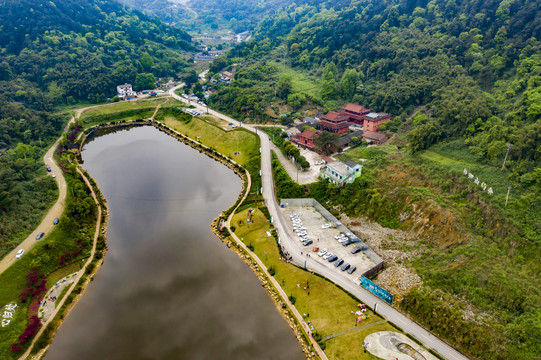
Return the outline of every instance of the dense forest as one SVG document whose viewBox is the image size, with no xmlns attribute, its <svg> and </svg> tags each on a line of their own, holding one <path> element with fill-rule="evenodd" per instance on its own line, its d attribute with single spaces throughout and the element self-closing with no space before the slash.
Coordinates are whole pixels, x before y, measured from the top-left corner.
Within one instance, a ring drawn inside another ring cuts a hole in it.
<svg viewBox="0 0 541 360">
<path fill-rule="evenodd" d="M 183 2 L 171 0 L 116 0 L 119 2 L 133 8 L 158 17 L 164 22 L 190 32 L 204 34 L 202 33 L 212 34 L 218 31 L 224 33 L 228 31 L 239 33 L 252 30 L 264 17 L 278 12 L 283 8 L 292 4 L 325 4 L 332 6 L 338 3 L 350 3 L 345 0 L 260 0 L 255 2 L 248 0 L 213 0 L 203 1 L 191 0 Z"/>
<path fill-rule="evenodd" d="M 81 102 L 100 103 L 116 94 L 116 86 L 127 82 L 136 85 L 147 78 L 176 76 L 188 66 L 185 56 L 192 48 L 190 38 L 185 32 L 165 25 L 158 19 L 127 8 L 115 2 L 100 0 L 86 0 L 78 1 L 58 0 L 52 1 L 9 0 L 0 2 L 0 232 L 1 236 L 0 253 L 4 253 L 15 246 L 38 222 L 44 209 L 48 207 L 55 196 L 55 183 L 46 176 L 41 158 L 54 139 L 58 137 L 69 116 L 67 113 L 59 114 L 60 108 Z"/>
<path fill-rule="evenodd" d="M 411 183 L 415 178 L 419 186 L 439 194 L 437 200 L 454 209 L 461 220 L 464 234 L 471 237 L 470 243 L 432 247 L 411 263 L 425 284 L 408 294 L 401 305 L 408 313 L 471 356 L 480 359 L 537 359 L 541 335 L 540 249 L 541 241 L 541 8 L 540 1 L 520 0 L 383 0 L 379 2 L 360 0 L 343 3 L 296 4 L 262 20 L 255 30 L 253 39 L 238 46 L 212 64 L 210 76 L 222 70 L 236 69 L 235 79 L 228 84 L 218 83 L 214 87 L 219 91 L 208 99 L 211 105 L 240 118 L 261 122 L 290 122 L 292 118 L 336 109 L 350 100 L 375 110 L 393 114 L 393 119 L 380 129 L 408 141 L 407 156 L 402 160 L 388 161 L 383 158 L 375 160 L 374 168 L 363 169 L 363 180 L 337 190 L 321 182 L 310 187 L 309 194 L 334 207 L 339 206 L 350 216 L 362 214 L 387 226 L 400 226 L 400 214 L 410 208 L 412 199 L 433 199 L 425 189 L 422 197 Z M 494 196 L 480 196 L 460 175 L 465 166 L 481 169 L 499 193 Z M 278 191 L 299 196 L 308 191 L 279 177 Z M 460 312 L 466 307 L 485 320 L 470 321 Z M 409 172 L 401 184 L 391 183 L 399 171 Z M 426 151 L 439 159 L 440 163 L 427 161 Z M 507 205 L 506 194 L 509 190 L 511 194 Z"/>
</svg>

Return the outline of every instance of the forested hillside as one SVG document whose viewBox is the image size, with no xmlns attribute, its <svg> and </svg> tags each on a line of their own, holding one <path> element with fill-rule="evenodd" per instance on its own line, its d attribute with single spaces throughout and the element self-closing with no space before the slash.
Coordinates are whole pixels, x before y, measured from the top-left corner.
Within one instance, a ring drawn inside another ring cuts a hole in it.
<svg viewBox="0 0 541 360">
<path fill-rule="evenodd" d="M 184 54 L 192 50 L 189 36 L 183 31 L 166 26 L 158 19 L 124 7 L 116 2 L 101 0 L 83 0 L 79 1 L 59 0 L 52 1 L 36 0 L 5 0 L 0 3 L 0 215 L 0 255 L 12 248 L 35 226 L 54 197 L 55 185 L 45 174 L 41 156 L 59 134 L 69 115 L 54 115 L 54 109 L 82 101 L 93 103 L 102 102 L 116 94 L 116 85 L 128 82 L 137 86 L 138 74 L 151 74 L 151 78 L 174 76 L 183 71 L 187 65 Z"/>
<path fill-rule="evenodd" d="M 409 129 L 410 149 L 414 153 L 439 142 L 462 137 L 471 153 L 483 162 L 500 161 L 507 149 L 506 143 L 511 143 L 509 168 L 513 169 L 512 177 L 526 187 L 540 180 L 541 141 L 541 2 L 528 0 L 460 1 L 403 1 L 352 1 L 348 6 L 290 6 L 287 10 L 263 20 L 256 29 L 254 41 L 240 45 L 219 62 L 222 68 L 233 62 L 243 61 L 234 82 L 211 99 L 213 103 L 234 113 L 249 115 L 262 122 L 270 119 L 268 106 L 286 104 L 293 111 L 299 110 L 307 100 L 332 107 L 348 101 L 354 101 L 376 110 L 398 115 L 389 127 L 396 131 L 401 125 Z M 316 79 L 317 94 L 292 94 L 291 78 L 280 76 L 278 66 L 284 64 L 298 72 Z M 412 124 L 401 123 L 417 106 L 427 106 L 431 115 Z"/>
<path fill-rule="evenodd" d="M 117 0 L 117 1 L 135 9 L 158 16 L 163 21 L 187 31 L 211 34 L 216 31 L 232 31 L 236 33 L 252 30 L 265 16 L 279 12 L 282 8 L 294 4 L 326 4 L 330 6 L 339 3 L 349 3 L 349 0 L 261 0 L 257 1 L 245 0 L 210 0 L 206 1 L 190 0 L 186 1 L 172 0 Z"/>
<path fill-rule="evenodd" d="M 362 214 L 387 225 L 411 231 L 413 225 L 404 219 L 413 212 L 434 227 L 434 233 L 419 236 L 419 247 L 430 246 L 409 263 L 421 277 L 424 285 L 408 293 L 400 306 L 422 323 L 472 357 L 480 359 L 537 359 L 541 335 L 541 270 L 539 261 L 541 238 L 541 2 L 528 0 L 426 0 L 408 1 L 394 0 L 368 1 L 362 0 L 345 3 L 292 5 L 280 13 L 265 18 L 257 27 L 252 41 L 238 46 L 211 66 L 211 73 L 236 67 L 236 75 L 229 85 L 217 84 L 218 92 L 210 97 L 210 104 L 238 117 L 258 122 L 286 122 L 293 118 L 335 109 L 351 100 L 374 110 L 392 113 L 395 118 L 380 129 L 408 141 L 407 152 L 394 154 L 392 159 L 382 157 L 364 165 L 362 181 L 336 190 L 325 184 L 312 185 L 310 194 L 352 216 Z M 431 223 L 440 213 L 451 213 L 445 224 Z M 483 190 L 479 180 L 489 182 L 496 192 L 492 195 Z M 464 170 L 479 176 L 478 184 L 468 180 Z M 419 208 L 431 208 L 428 214 L 420 215 Z M 450 234 L 446 226 L 454 228 Z"/>
</svg>

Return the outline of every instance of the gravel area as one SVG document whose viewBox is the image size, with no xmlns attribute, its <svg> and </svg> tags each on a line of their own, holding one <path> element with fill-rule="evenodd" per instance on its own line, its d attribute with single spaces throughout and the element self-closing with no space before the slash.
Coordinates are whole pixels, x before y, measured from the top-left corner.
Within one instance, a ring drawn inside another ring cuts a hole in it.
<svg viewBox="0 0 541 360">
<path fill-rule="evenodd" d="M 410 239 L 407 232 L 386 228 L 363 217 L 351 219 L 344 215 L 339 220 L 360 238 L 374 251 L 384 260 L 385 266 L 384 270 L 379 273 L 374 281 L 375 283 L 389 291 L 395 295 L 395 299 L 399 300 L 414 287 L 422 284 L 422 281 L 413 268 L 409 265 L 409 261 L 419 255 L 423 247 L 417 246 L 418 242 L 417 238 Z"/>
</svg>

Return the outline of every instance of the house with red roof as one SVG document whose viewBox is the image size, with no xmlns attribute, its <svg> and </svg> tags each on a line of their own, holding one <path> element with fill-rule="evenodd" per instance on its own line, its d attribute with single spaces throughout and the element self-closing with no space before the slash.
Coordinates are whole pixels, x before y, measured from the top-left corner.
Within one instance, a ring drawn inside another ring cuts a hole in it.
<svg viewBox="0 0 541 360">
<path fill-rule="evenodd" d="M 303 131 L 304 132 L 298 134 L 297 137 L 291 137 L 290 140 L 304 147 L 313 148 L 311 149 L 315 148 L 314 140 L 318 137 L 319 133 L 316 131 L 311 129 L 307 129 Z"/>
<path fill-rule="evenodd" d="M 332 111 L 322 116 L 317 126 L 318 130 L 326 131 L 339 134 L 344 134 L 348 132 L 350 124 L 348 120 L 348 117 L 341 114 L 337 112 Z"/>
<path fill-rule="evenodd" d="M 361 105 L 353 103 L 348 103 L 341 109 L 340 114 L 347 117 L 348 117 L 348 121 L 356 124 L 363 125 L 363 120 L 362 116 L 368 114 L 371 110 L 366 108 Z"/>
<path fill-rule="evenodd" d="M 365 131 L 363 135 L 363 140 L 369 143 L 378 144 L 380 144 L 387 140 L 388 138 L 385 134 L 377 132 L 369 131 Z"/>
</svg>

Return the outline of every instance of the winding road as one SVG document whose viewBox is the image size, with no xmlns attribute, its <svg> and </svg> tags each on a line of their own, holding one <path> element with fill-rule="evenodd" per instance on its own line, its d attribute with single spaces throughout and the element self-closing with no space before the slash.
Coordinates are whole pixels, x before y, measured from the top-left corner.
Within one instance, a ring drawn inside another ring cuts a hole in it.
<svg viewBox="0 0 541 360">
<path fill-rule="evenodd" d="M 285 227 L 286 223 L 281 212 L 275 195 L 271 163 L 271 145 L 269 137 L 264 132 L 211 109 L 189 101 L 175 94 L 174 91 L 185 84 L 181 84 L 169 90 L 169 94 L 174 98 L 183 102 L 193 105 L 202 112 L 206 112 L 221 119 L 241 126 L 255 133 L 260 137 L 261 155 L 261 168 L 263 195 L 266 205 L 273 220 L 273 224 L 277 230 L 281 244 L 292 257 L 292 262 L 298 266 L 305 267 L 311 271 L 316 272 L 339 285 L 365 303 L 371 305 L 377 304 L 377 313 L 386 319 L 392 322 L 414 337 L 427 348 L 433 350 L 445 358 L 451 360 L 467 360 L 468 358 L 423 328 L 419 325 L 360 286 L 337 272 L 325 267 L 316 260 L 301 255 L 302 249 L 299 242 L 293 239 Z M 40 232 L 49 233 L 54 227 L 53 220 L 62 214 L 65 204 L 67 185 L 59 167 L 53 160 L 54 152 L 61 138 L 47 151 L 44 157 L 44 162 L 50 165 L 53 172 L 59 175 L 55 178 L 58 184 L 59 198 L 35 230 L 15 249 L 3 258 L 0 262 L 0 274 L 16 261 L 15 255 L 18 249 L 24 248 L 28 252 L 36 242 L 35 237 Z M 76 114 L 69 122 L 75 121 L 86 108 L 77 110 Z M 252 255 L 261 268 L 266 270 L 263 264 L 253 253 Z M 282 290 L 278 284 L 274 284 L 277 289 Z M 99 223 L 95 234 L 99 233 Z M 301 316 L 300 323 L 304 325 Z M 274 279 L 270 275 L 268 279 Z"/>
<path fill-rule="evenodd" d="M 302 249 L 299 242 L 293 239 L 285 227 L 286 223 L 281 212 L 275 194 L 271 163 L 271 149 L 270 140 L 266 133 L 204 106 L 189 101 L 175 94 L 175 90 L 183 86 L 183 83 L 169 90 L 169 94 L 176 99 L 192 105 L 202 112 L 207 112 L 212 115 L 245 128 L 259 135 L 261 143 L 261 167 L 263 194 L 266 205 L 273 220 L 273 224 L 278 232 L 280 243 L 292 257 L 292 262 L 298 266 L 302 267 L 306 266 L 307 270 L 316 272 L 342 287 L 363 302 L 373 307 L 376 303 L 378 314 L 399 327 L 414 337 L 428 349 L 431 349 L 443 357 L 450 360 L 468 360 L 468 358 L 446 343 L 377 297 L 349 279 L 341 276 L 341 274 L 325 267 L 313 258 L 307 258 L 301 254 Z"/>
<path fill-rule="evenodd" d="M 44 232 L 47 235 L 52 231 L 55 225 L 53 223 L 54 219 L 60 217 L 64 211 L 67 187 L 65 179 L 60 168 L 54 160 L 53 158 L 54 152 L 62 139 L 61 136 L 49 149 L 44 156 L 44 163 L 49 165 L 51 169 L 51 173 L 46 173 L 50 175 L 53 173 L 57 175 L 55 179 L 57 183 L 59 191 L 58 199 L 45 215 L 41 222 L 28 237 L 24 240 L 14 249 L 0 260 L 0 274 L 2 273 L 17 260 L 16 258 L 16 254 L 19 249 L 24 249 L 26 254 L 37 242 L 36 237 L 40 232 Z M 78 119 L 81 113 L 84 109 L 78 109 L 76 113 L 70 120 L 64 129 L 63 133 L 68 130 L 71 123 Z"/>
</svg>

